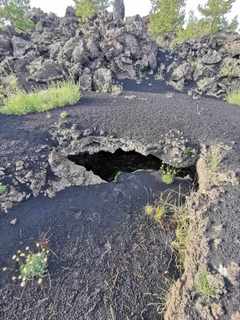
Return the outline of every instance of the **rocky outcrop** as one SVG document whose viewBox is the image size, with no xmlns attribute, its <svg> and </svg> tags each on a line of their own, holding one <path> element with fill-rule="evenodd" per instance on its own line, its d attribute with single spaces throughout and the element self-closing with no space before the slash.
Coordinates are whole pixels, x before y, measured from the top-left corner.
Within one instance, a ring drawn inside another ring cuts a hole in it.
<svg viewBox="0 0 240 320">
<path fill-rule="evenodd" d="M 28 16 L 36 23 L 35 28 L 31 34 L 25 35 L 10 31 L 6 34 L 0 34 L 0 77 L 4 76 L 2 70 L 16 74 L 21 86 L 28 90 L 34 87 L 48 84 L 53 81 L 57 81 L 71 78 L 78 82 L 83 90 L 95 90 L 107 92 L 111 91 L 111 86 L 113 79 L 130 78 L 137 78 L 141 72 L 154 71 L 157 67 L 157 59 L 158 49 L 156 45 L 149 37 L 146 31 L 144 20 L 139 16 L 128 18 L 125 22 L 120 18 L 117 23 L 113 14 L 105 11 L 90 19 L 87 24 L 81 25 L 72 8 L 68 8 L 65 17 L 60 18 L 53 14 L 46 14 L 39 9 L 33 9 Z"/>
<path fill-rule="evenodd" d="M 156 78 L 167 82 L 178 91 L 187 92 L 194 97 L 205 95 L 223 98 L 228 91 L 240 88 L 240 35 L 236 33 L 220 33 L 200 39 L 188 41 L 171 50 L 164 45 L 160 47 L 149 37 L 147 30 L 147 19 L 136 16 L 123 19 L 123 9 L 120 1 L 116 1 L 116 7 L 113 13 L 105 11 L 90 19 L 87 24 L 81 25 L 72 7 L 67 8 L 65 17 L 60 18 L 53 14 L 47 14 L 38 9 L 33 9 L 28 16 L 36 23 L 35 28 L 31 34 L 18 33 L 9 27 L 0 33 L 0 87 L 3 78 L 10 74 L 15 74 L 21 87 L 29 89 L 48 84 L 53 81 L 61 81 L 69 78 L 79 83 L 83 91 L 93 90 L 107 92 L 111 92 L 113 82 L 124 78 L 133 79 L 141 78 L 148 74 L 156 74 Z"/>
<path fill-rule="evenodd" d="M 166 134 L 160 136 L 158 143 L 145 143 L 129 138 L 118 138 L 101 130 L 89 128 L 83 130 L 78 123 L 74 123 L 70 120 L 62 119 L 54 124 L 49 130 L 47 134 L 49 138 L 47 144 L 41 145 L 35 149 L 34 155 L 26 156 L 15 162 L 3 164 L 0 168 L 0 183 L 7 186 L 6 190 L 0 194 L 0 211 L 7 211 L 19 203 L 32 197 L 37 197 L 43 195 L 50 197 L 54 197 L 58 192 L 72 186 L 86 186 L 102 184 L 108 181 L 95 171 L 90 170 L 86 164 L 76 164 L 68 157 L 82 154 L 96 155 L 104 151 L 113 154 L 120 149 L 126 152 L 135 151 L 144 156 L 153 156 L 167 164 L 175 167 L 180 170 L 186 168 L 194 166 L 197 160 L 199 154 L 199 150 L 198 146 L 194 144 L 179 131 L 171 130 Z"/>
<path fill-rule="evenodd" d="M 179 46 L 172 52 L 173 58 L 171 63 L 160 63 L 158 74 L 171 84 L 176 89 L 179 91 L 188 91 L 189 94 L 194 96 L 205 95 L 211 96 L 219 98 L 223 98 L 229 91 L 240 88 L 240 35 L 236 33 L 220 33 L 210 36 L 195 40 L 188 41 Z"/>
</svg>

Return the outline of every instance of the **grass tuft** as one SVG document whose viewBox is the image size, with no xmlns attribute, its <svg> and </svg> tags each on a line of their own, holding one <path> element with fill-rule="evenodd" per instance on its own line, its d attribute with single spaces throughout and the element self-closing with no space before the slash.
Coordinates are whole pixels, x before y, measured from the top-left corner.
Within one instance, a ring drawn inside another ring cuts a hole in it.
<svg viewBox="0 0 240 320">
<path fill-rule="evenodd" d="M 21 265 L 20 270 L 20 274 L 23 281 L 27 281 L 36 278 L 40 279 L 43 278 L 46 272 L 47 268 L 47 253 L 43 251 L 42 252 L 36 253 L 32 253 L 27 256 L 25 263 Z"/>
<path fill-rule="evenodd" d="M 196 275 L 195 286 L 196 291 L 203 296 L 207 298 L 215 298 L 217 295 L 218 291 L 218 287 L 214 280 L 215 280 L 213 276 L 208 272 L 207 271 L 204 271 L 200 272 Z"/>
<path fill-rule="evenodd" d="M 186 256 L 187 248 L 189 244 L 189 237 L 190 219 L 187 206 L 182 206 L 184 207 L 177 208 L 175 215 L 176 215 L 176 224 L 175 239 L 172 243 L 172 245 L 173 249 L 177 252 L 178 260 L 179 260 L 180 268 L 184 269 L 184 264 Z"/>
<path fill-rule="evenodd" d="M 3 184 L 0 182 L 0 195 L 6 192 L 7 190 L 7 186 Z"/>
<path fill-rule="evenodd" d="M 145 206 L 145 214 L 156 222 L 162 224 L 166 220 L 172 216 L 176 209 L 176 206 L 173 199 L 172 198 L 172 194 L 168 193 L 170 194 L 165 195 L 165 196 L 162 194 L 159 200 L 155 203 L 152 205 L 149 204 Z"/>
<path fill-rule="evenodd" d="M 28 93 L 23 91 L 19 91 L 15 94 L 11 96 L 6 99 L 3 107 L 0 107 L 0 113 L 11 115 L 22 115 L 30 113 L 47 111 L 53 109 L 57 107 L 63 107 L 67 105 L 72 105 L 80 100 L 80 90 L 79 86 L 69 81 L 58 83 L 59 84 L 51 85 L 48 89 L 42 90 L 38 90 Z"/>
<path fill-rule="evenodd" d="M 43 279 L 47 273 L 48 267 L 48 261 L 49 249 L 46 247 L 37 243 L 37 251 L 32 252 L 29 247 L 26 247 L 25 251 L 18 250 L 18 251 L 12 258 L 19 266 L 19 274 L 17 278 L 14 275 L 13 280 L 19 279 L 21 282 L 21 286 L 24 287 L 26 283 L 32 280 L 37 280 L 38 284 L 41 284 Z"/>
<path fill-rule="evenodd" d="M 174 181 L 176 175 L 176 171 L 175 169 L 170 167 L 170 166 L 163 165 L 160 170 L 160 174 L 161 176 L 162 182 L 168 185 L 172 184 Z"/>
<path fill-rule="evenodd" d="M 233 91 L 228 94 L 226 98 L 226 100 L 229 104 L 233 104 L 238 105 L 240 106 L 240 90 L 235 90 L 237 91 Z"/>
</svg>

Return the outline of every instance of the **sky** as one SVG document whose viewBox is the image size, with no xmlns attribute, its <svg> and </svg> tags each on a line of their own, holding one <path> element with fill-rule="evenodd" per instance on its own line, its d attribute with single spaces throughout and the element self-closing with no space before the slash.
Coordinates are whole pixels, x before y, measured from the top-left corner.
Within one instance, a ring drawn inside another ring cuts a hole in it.
<svg viewBox="0 0 240 320">
<path fill-rule="evenodd" d="M 46 12 L 53 12 L 62 17 L 65 13 L 66 7 L 73 4 L 73 0 L 31 0 L 31 7 L 38 7 L 42 8 Z M 151 4 L 150 0 L 125 0 L 126 14 L 128 16 L 133 16 L 131 15 L 139 14 L 143 16 L 148 14 L 151 8 Z M 189 12 L 191 9 L 197 13 L 197 8 L 199 4 L 203 4 L 207 2 L 207 0 L 186 0 L 187 5 L 186 8 L 186 12 Z M 230 18 L 238 14 L 240 19 L 240 0 L 236 0 Z"/>
</svg>

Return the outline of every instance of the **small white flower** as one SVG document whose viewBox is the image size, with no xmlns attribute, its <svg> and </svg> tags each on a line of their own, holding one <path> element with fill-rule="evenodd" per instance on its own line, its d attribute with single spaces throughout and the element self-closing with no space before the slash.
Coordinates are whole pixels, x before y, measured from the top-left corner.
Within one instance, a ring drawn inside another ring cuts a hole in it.
<svg viewBox="0 0 240 320">
<path fill-rule="evenodd" d="M 13 255 L 12 260 L 16 260 L 16 255 Z"/>
<path fill-rule="evenodd" d="M 3 272 L 7 271 L 7 267 L 3 267 L 2 270 Z"/>
</svg>

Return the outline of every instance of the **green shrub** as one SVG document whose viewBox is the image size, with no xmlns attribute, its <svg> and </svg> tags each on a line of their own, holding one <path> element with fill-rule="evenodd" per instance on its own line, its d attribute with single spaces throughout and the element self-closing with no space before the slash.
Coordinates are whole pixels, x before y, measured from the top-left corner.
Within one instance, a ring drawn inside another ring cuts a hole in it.
<svg viewBox="0 0 240 320">
<path fill-rule="evenodd" d="M 25 263 L 23 263 L 20 267 L 20 271 L 21 279 L 25 282 L 31 280 L 35 278 L 42 279 L 44 276 L 47 270 L 47 253 L 43 251 L 42 252 L 36 253 L 32 253 L 27 256 L 26 259 Z"/>
<path fill-rule="evenodd" d="M 235 90 L 237 91 L 233 91 L 228 94 L 226 98 L 226 101 L 231 104 L 239 105 L 240 107 L 240 90 Z"/>
<path fill-rule="evenodd" d="M 170 167 L 171 166 L 162 166 L 162 169 L 161 167 L 160 172 L 161 178 L 164 183 L 169 185 L 173 183 L 174 182 L 175 174 L 176 176 L 176 171 L 175 169 Z"/>
<path fill-rule="evenodd" d="M 184 29 L 181 29 L 177 32 L 174 44 L 177 45 L 182 43 L 188 40 L 193 39 L 197 39 L 202 37 L 211 33 L 211 28 L 210 24 L 206 21 L 202 19 L 198 20 L 193 17 L 192 21 L 191 19 L 190 19 L 187 25 Z"/>
<path fill-rule="evenodd" d="M 152 37 L 156 39 L 158 37 L 166 33 L 175 32 L 183 26 L 184 20 L 184 0 L 155 0 L 154 3 L 154 11 L 150 17 L 149 28 L 149 32 Z"/>
<path fill-rule="evenodd" d="M 3 27 L 6 23 L 10 23 L 17 31 L 21 31 L 25 32 L 30 31 L 33 29 L 34 25 L 33 21 L 32 21 L 26 17 L 26 15 L 30 7 L 30 1 L 28 0 L 3 0 L 5 1 L 0 1 L 0 26 Z"/>
<path fill-rule="evenodd" d="M 226 18 L 226 15 L 231 12 L 232 7 L 236 0 L 208 0 L 206 4 L 204 5 L 200 5 L 199 4 L 198 9 L 206 21 L 208 21 L 210 25 L 211 33 L 214 33 L 223 30 L 229 30 L 234 31 L 234 29 L 236 30 L 238 26 L 237 19 L 235 18 L 229 23 Z"/>
<path fill-rule="evenodd" d="M 45 90 L 38 90 L 28 93 L 21 91 L 19 91 L 14 95 L 7 98 L 3 107 L 0 107 L 0 113 L 7 114 L 22 115 L 35 112 L 42 112 L 47 111 L 53 109 L 57 107 L 63 107 L 70 104 L 71 105 L 79 101 L 80 99 L 80 90 L 79 86 L 71 82 L 63 82 L 51 86 Z"/>
<path fill-rule="evenodd" d="M 86 22 L 87 20 L 95 15 L 97 11 L 97 7 L 94 1 L 92 0 L 74 0 L 75 4 L 76 12 L 76 14 L 79 18 L 82 23 Z"/>
<path fill-rule="evenodd" d="M 187 40 L 199 38 L 203 36 L 215 33 L 222 30 L 229 31 L 236 31 L 238 25 L 238 21 L 236 16 L 232 21 L 228 22 L 225 17 L 227 13 L 229 13 L 235 0 L 208 0 L 208 2 L 203 6 L 200 5 L 198 9 L 203 16 L 203 18 L 199 19 L 194 16 L 193 12 L 191 12 L 188 22 L 185 28 L 181 28 L 177 31 L 176 38 L 174 44 L 179 44 Z"/>
<path fill-rule="evenodd" d="M 159 204 L 154 206 L 148 205 L 145 206 L 145 214 L 154 220 L 159 223 L 166 217 L 167 213 L 167 204 L 165 203 L 160 203 L 159 201 Z"/>
<path fill-rule="evenodd" d="M 160 198 L 152 205 L 149 204 L 145 206 L 145 214 L 156 222 L 161 224 L 170 217 L 172 216 L 176 209 L 176 204 L 174 198 L 173 199 L 171 192 L 166 195 L 162 194 Z"/>
<path fill-rule="evenodd" d="M 1 183 L 0 184 L 0 195 L 6 192 L 7 190 L 7 186 Z"/>
<path fill-rule="evenodd" d="M 217 284 L 213 275 L 206 271 L 201 271 L 203 272 L 199 272 L 196 276 L 195 283 L 195 288 L 198 293 L 207 298 L 214 298 L 216 297 L 218 292 L 218 288 Z"/>
<path fill-rule="evenodd" d="M 178 208 L 177 209 L 175 213 L 176 225 L 176 235 L 175 239 L 172 243 L 172 245 L 173 249 L 177 252 L 178 260 L 179 260 L 180 268 L 184 269 L 184 264 L 186 256 L 186 251 L 189 244 L 189 239 L 190 219 L 187 206 L 183 206 Z"/>
<path fill-rule="evenodd" d="M 17 279 L 21 281 L 21 286 L 24 287 L 28 281 L 37 280 L 38 284 L 41 284 L 43 279 L 47 272 L 48 266 L 48 262 L 49 250 L 47 245 L 42 245 L 38 243 L 36 245 L 37 249 L 35 252 L 31 251 L 29 247 L 26 247 L 24 251 L 19 250 L 12 258 L 17 263 L 18 267 L 17 273 L 19 273 L 17 277 L 12 277 L 13 281 Z"/>
</svg>

